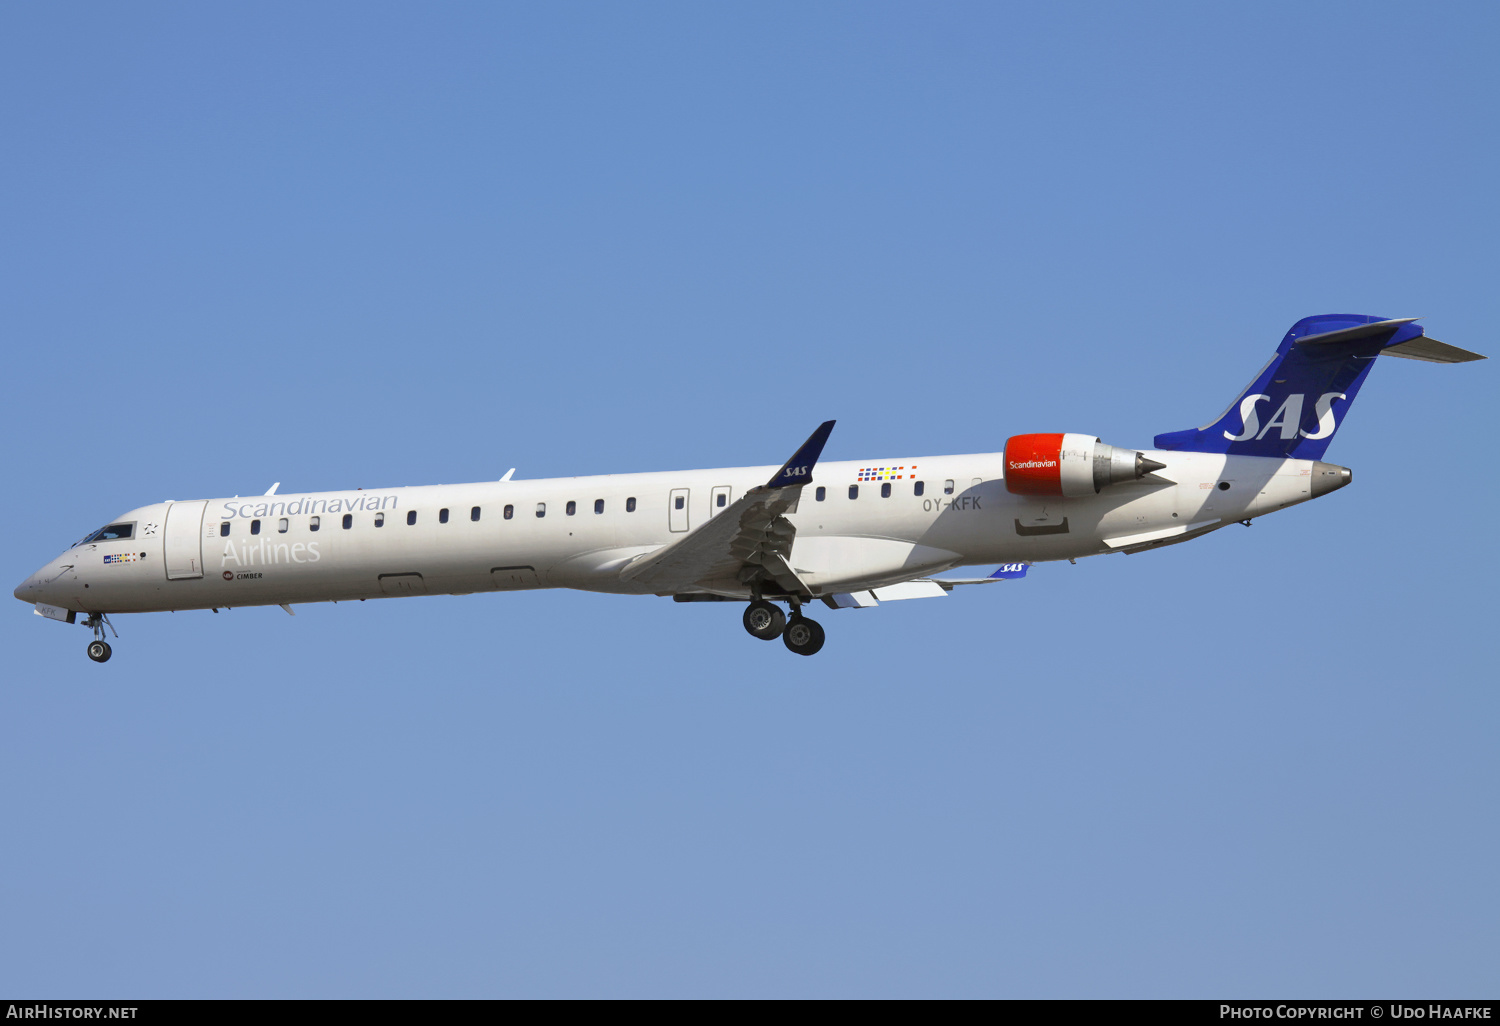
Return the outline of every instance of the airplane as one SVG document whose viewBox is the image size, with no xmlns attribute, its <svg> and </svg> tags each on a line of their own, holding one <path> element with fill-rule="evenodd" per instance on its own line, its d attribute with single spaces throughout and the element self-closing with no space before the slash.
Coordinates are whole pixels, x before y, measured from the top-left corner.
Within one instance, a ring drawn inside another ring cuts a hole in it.
<svg viewBox="0 0 1500 1026">
<path fill-rule="evenodd" d="M 1023 578 L 1034 563 L 1120 552 L 1131 554 L 1177 544 L 1328 494 L 1351 483 L 1352 472 L 1321 459 L 1378 356 L 1457 364 L 1486 358 L 1427 337 L 1415 319 L 1323 314 L 1297 321 L 1263 369 L 1219 417 L 1201 428 L 1157 434 L 1152 449 L 1117 448 L 1083 432 L 1012 435 L 999 453 L 820 462 L 835 421 L 825 421 L 781 467 L 768 466 L 562 478 L 478 483 L 278 495 L 279 483 L 259 497 L 159 502 L 131 510 L 72 545 L 13 591 L 42 617 L 91 628 L 88 656 L 101 664 L 111 657 L 111 614 L 278 605 L 294 616 L 293 603 L 553 588 L 745 603 L 743 626 L 752 636 L 809 656 L 824 647 L 825 630 L 804 611 L 817 600 L 835 610 L 947 594 L 956 587 Z M 1001 568 L 984 577 L 937 577 L 958 567 L 995 563 Z"/>
</svg>

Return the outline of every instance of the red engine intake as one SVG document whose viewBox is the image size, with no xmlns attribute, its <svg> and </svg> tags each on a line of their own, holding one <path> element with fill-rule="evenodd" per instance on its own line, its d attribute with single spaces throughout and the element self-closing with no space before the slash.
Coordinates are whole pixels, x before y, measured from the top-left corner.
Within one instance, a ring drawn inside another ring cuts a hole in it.
<svg viewBox="0 0 1500 1026">
<path fill-rule="evenodd" d="M 1013 436 L 1006 441 L 1004 452 L 1004 479 L 1007 490 L 1014 494 L 1053 496 L 1062 496 L 1062 450 L 1065 434 L 1032 434 Z"/>
<path fill-rule="evenodd" d="M 1104 487 L 1136 480 L 1165 466 L 1137 451 L 1117 448 L 1103 443 L 1096 437 L 1073 433 L 1059 434 L 1030 434 L 1013 436 L 1007 440 L 1004 452 L 1006 489 L 1013 494 L 1060 497 L 1080 497 L 1097 493 Z"/>
</svg>

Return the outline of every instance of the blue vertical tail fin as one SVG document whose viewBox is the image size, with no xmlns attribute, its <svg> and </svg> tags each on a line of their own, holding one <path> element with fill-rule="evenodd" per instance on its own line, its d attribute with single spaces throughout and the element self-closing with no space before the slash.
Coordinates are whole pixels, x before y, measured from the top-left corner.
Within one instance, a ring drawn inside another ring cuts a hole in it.
<svg viewBox="0 0 1500 1026">
<path fill-rule="evenodd" d="M 1414 318 L 1388 319 L 1365 315 L 1330 314 L 1303 318 L 1289 330 L 1269 363 L 1219 418 L 1205 427 L 1156 435 L 1154 442 L 1157 449 L 1320 460 L 1374 363 L 1382 353 L 1437 362 L 1463 362 L 1484 357 L 1426 338 Z"/>
</svg>

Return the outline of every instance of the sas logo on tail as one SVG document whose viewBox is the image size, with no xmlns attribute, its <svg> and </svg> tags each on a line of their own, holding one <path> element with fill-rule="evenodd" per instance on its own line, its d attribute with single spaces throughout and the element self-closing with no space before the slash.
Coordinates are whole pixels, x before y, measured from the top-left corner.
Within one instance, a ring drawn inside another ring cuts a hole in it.
<svg viewBox="0 0 1500 1026">
<path fill-rule="evenodd" d="M 1285 441 L 1300 437 L 1316 440 L 1330 437 L 1338 426 L 1332 407 L 1333 401 L 1347 399 L 1344 393 L 1331 392 L 1322 394 L 1315 403 L 1314 411 L 1318 421 L 1317 430 L 1310 432 L 1300 427 L 1306 395 L 1302 393 L 1289 394 L 1267 423 L 1262 428 L 1256 404 L 1263 401 L 1270 402 L 1272 397 L 1264 394 L 1247 395 L 1240 401 L 1239 408 L 1243 429 L 1239 435 L 1224 431 L 1224 437 L 1231 441 L 1261 440 L 1274 428 L 1279 428 L 1279 437 Z"/>
</svg>

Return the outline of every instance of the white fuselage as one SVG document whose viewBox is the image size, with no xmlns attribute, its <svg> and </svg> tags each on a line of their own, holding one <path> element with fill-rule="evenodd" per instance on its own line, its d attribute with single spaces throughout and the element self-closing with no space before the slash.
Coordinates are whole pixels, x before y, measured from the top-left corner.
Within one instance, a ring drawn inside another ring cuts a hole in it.
<svg viewBox="0 0 1500 1026">
<path fill-rule="evenodd" d="M 770 466 L 164 502 L 133 509 L 115 522 L 133 525 L 130 539 L 88 541 L 63 552 L 15 590 L 17 599 L 82 613 L 140 612 L 554 587 L 621 593 L 651 591 L 620 577 L 625 564 L 686 536 L 777 470 Z M 797 529 L 790 563 L 815 598 L 894 583 L 964 565 L 1056 560 L 1170 544 L 1304 501 L 1333 487 L 1315 488 L 1311 461 L 1146 450 L 1164 469 L 1139 481 L 1105 487 L 1100 494 L 1071 499 L 1018 496 L 1005 490 L 1002 453 L 821 463 L 787 518 Z M 747 588 L 715 589 L 724 597 L 747 598 Z"/>
</svg>

